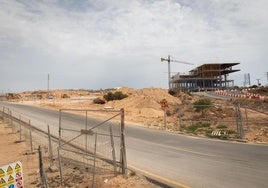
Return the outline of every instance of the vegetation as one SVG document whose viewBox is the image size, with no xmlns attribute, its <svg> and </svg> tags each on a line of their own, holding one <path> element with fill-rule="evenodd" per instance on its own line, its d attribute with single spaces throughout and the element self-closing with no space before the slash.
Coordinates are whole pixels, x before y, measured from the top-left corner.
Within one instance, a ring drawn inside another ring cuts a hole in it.
<svg viewBox="0 0 268 188">
<path fill-rule="evenodd" d="M 102 97 L 106 98 L 104 99 L 108 101 L 117 100 L 121 100 L 129 96 L 125 94 L 124 94 L 120 91 L 116 91 L 115 93 L 109 92 Z"/>
<path fill-rule="evenodd" d="M 63 94 L 62 97 L 63 98 L 69 98 L 71 97 L 67 94 Z"/>
<path fill-rule="evenodd" d="M 215 128 L 222 129 L 226 129 L 228 127 L 224 125 L 219 125 Z"/>
<path fill-rule="evenodd" d="M 104 100 L 100 98 L 97 98 L 93 100 L 93 103 L 96 104 L 105 104 L 105 100 Z"/>
<path fill-rule="evenodd" d="M 212 105 L 212 103 L 210 99 L 200 99 L 198 100 L 193 103 L 194 107 L 195 108 L 197 112 L 204 111 L 202 110 L 207 109 L 211 107 Z"/>
<path fill-rule="evenodd" d="M 185 131 L 184 130 L 190 133 L 192 133 L 196 134 L 196 132 L 206 132 L 208 128 L 209 130 L 211 125 L 210 123 L 205 123 L 201 124 L 203 123 L 197 123 L 199 124 L 189 125 L 191 126 L 182 125 L 181 127 L 181 131 Z"/>
</svg>

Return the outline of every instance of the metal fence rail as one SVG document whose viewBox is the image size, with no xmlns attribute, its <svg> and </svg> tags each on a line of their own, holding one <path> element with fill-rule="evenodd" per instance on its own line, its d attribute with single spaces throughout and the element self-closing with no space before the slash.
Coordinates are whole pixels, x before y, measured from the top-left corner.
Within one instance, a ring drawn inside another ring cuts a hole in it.
<svg viewBox="0 0 268 188">
<path fill-rule="evenodd" d="M 49 160 L 50 166 L 59 166 L 61 180 L 60 185 L 69 187 L 63 183 L 67 182 L 64 176 L 73 171 L 74 165 L 81 171 L 83 168 L 83 174 L 92 187 L 98 187 L 98 179 L 101 178 L 115 176 L 120 173 L 126 174 L 126 152 L 124 139 L 124 110 L 114 111 L 75 110 L 70 109 L 60 110 L 59 123 L 59 135 L 55 135 L 56 131 L 52 129 L 52 135 L 50 132 L 50 127 L 41 121 L 42 127 L 39 122 L 32 121 L 19 113 L 3 106 L 0 115 L 4 123 L 8 124 L 12 129 L 12 133 L 19 133 L 19 140 L 16 142 L 26 142 L 29 147 L 27 151 L 28 154 L 34 153 L 41 150 L 39 146 L 43 147 L 44 151 L 48 151 L 49 155 L 46 160 Z M 106 118 L 102 117 L 96 118 L 91 118 L 95 116 L 94 112 L 103 112 Z M 77 121 L 77 116 L 69 113 L 71 112 L 80 114 L 84 119 L 84 121 Z M 103 121 L 99 120 L 101 119 L 106 119 Z M 39 127 L 35 126 L 38 123 Z"/>
<path fill-rule="evenodd" d="M 92 186 L 98 184 L 96 176 L 101 177 L 99 176 L 110 175 L 115 176 L 119 173 L 126 174 L 126 158 L 124 138 L 124 110 L 117 111 L 105 110 L 89 110 L 67 109 L 61 109 L 59 119 L 59 139 L 58 156 L 60 164 L 60 171 L 61 181 L 65 178 L 64 172 L 68 172 L 66 162 L 65 158 L 72 159 L 72 161 L 78 161 L 83 163 L 83 164 L 91 175 Z M 83 121 L 77 123 L 77 121 L 74 122 L 70 117 L 70 113 L 77 113 L 82 116 Z M 101 121 L 98 119 L 89 118 L 96 112 L 103 115 L 101 116 L 106 120 Z M 64 185 L 63 180 L 60 184 Z"/>
</svg>

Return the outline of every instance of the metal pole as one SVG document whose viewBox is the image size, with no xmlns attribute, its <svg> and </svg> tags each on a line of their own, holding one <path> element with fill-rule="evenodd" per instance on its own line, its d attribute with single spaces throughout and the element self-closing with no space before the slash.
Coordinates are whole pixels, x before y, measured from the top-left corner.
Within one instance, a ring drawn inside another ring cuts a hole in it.
<svg viewBox="0 0 268 188">
<path fill-rule="evenodd" d="M 19 115 L 19 123 L 20 137 L 20 141 L 22 141 L 22 134 L 21 121 L 21 115 Z"/>
<path fill-rule="evenodd" d="M 44 170 L 42 159 L 42 153 L 40 145 L 38 148 L 39 156 L 39 166 L 40 176 L 42 183 L 43 187 L 48 188 L 47 182 Z"/>
<path fill-rule="evenodd" d="M 12 115 L 12 111 L 10 111 L 10 115 L 11 127 L 13 127 L 13 122 Z M 12 130 L 13 130 L 13 129 L 12 128 Z"/>
<path fill-rule="evenodd" d="M 53 166 L 53 154 L 52 147 L 51 138 L 50 129 L 49 125 L 47 125 L 48 131 L 48 135 L 49 149 L 49 153 L 50 163 L 50 167 Z"/>
<path fill-rule="evenodd" d="M 112 125 L 109 126 L 110 132 L 111 143 L 112 151 L 112 155 L 114 167 L 114 175 L 117 176 L 116 165 L 116 159 L 115 150 L 114 143 L 113 134 Z"/>
<path fill-rule="evenodd" d="M 60 186 L 63 187 L 63 180 L 62 169 L 61 160 L 60 151 L 60 147 L 57 148 L 58 154 L 58 161 L 60 176 Z"/>
<path fill-rule="evenodd" d="M 97 133 L 95 133 L 95 137 L 94 152 L 94 160 L 93 173 L 92 188 L 94 188 L 95 175 L 96 171 L 96 158 L 97 144 Z"/>
<path fill-rule="evenodd" d="M 248 112 L 246 106 L 245 108 L 245 112 L 246 120 L 247 130 L 250 130 L 248 119 Z"/>
<path fill-rule="evenodd" d="M 168 66 L 168 81 L 169 91 L 171 88 L 171 81 L 170 83 L 171 76 L 170 63 L 170 55 L 168 55 L 168 60 L 167 58 Z"/>
<path fill-rule="evenodd" d="M 59 165 L 60 177 L 60 184 L 62 188 L 63 184 L 63 178 L 62 174 L 61 159 L 60 155 L 61 139 L 61 121 L 62 111 L 60 108 L 59 113 L 59 132 L 58 130 L 59 134 L 58 143 L 58 149 L 57 147 L 58 153 L 58 161 Z"/>
<path fill-rule="evenodd" d="M 167 113 L 166 112 L 166 108 L 164 108 L 164 126 L 166 130 L 167 128 L 167 123 L 166 119 Z"/>
<path fill-rule="evenodd" d="M 9 116 L 8 124 L 11 124 L 11 110 L 8 109 L 8 118 Z"/>
<path fill-rule="evenodd" d="M 87 148 L 88 140 L 87 134 L 85 134 L 85 150 L 87 154 L 87 150 L 88 146 Z M 86 110 L 86 117 L 85 122 L 86 120 L 85 126 L 85 130 L 87 130 L 87 129 L 88 115 Z"/>
<path fill-rule="evenodd" d="M 124 114 L 124 110 L 122 107 L 121 112 L 121 148 L 120 146 L 121 152 L 121 156 L 120 154 L 122 169 L 122 174 L 126 175 L 127 173 L 127 164 L 126 155 L 125 140 L 125 129 Z"/>
<path fill-rule="evenodd" d="M 29 129 L 30 137 L 30 141 L 31 153 L 33 153 L 33 149 L 32 136 L 32 131 L 31 124 L 31 120 L 29 120 Z"/>
<path fill-rule="evenodd" d="M 2 113 L 3 123 L 4 121 L 4 107 L 2 107 Z"/>
<path fill-rule="evenodd" d="M 182 110 L 178 109 L 179 117 L 179 121 L 180 129 L 182 126 L 182 116 L 181 111 Z"/>
</svg>

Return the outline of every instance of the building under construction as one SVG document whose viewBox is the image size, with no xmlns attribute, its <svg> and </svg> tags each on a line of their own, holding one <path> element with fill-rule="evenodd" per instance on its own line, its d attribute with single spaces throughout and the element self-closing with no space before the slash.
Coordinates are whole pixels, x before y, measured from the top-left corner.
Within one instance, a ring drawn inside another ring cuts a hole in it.
<svg viewBox="0 0 268 188">
<path fill-rule="evenodd" d="M 174 89 L 182 91 L 206 91 L 219 89 L 223 89 L 234 86 L 234 81 L 232 80 L 228 80 L 228 75 L 231 73 L 236 72 L 241 70 L 233 70 L 232 67 L 241 63 L 221 63 L 219 64 L 204 64 L 190 71 L 188 75 L 182 75 L 179 73 L 171 77 L 170 81 L 172 89 Z"/>
</svg>

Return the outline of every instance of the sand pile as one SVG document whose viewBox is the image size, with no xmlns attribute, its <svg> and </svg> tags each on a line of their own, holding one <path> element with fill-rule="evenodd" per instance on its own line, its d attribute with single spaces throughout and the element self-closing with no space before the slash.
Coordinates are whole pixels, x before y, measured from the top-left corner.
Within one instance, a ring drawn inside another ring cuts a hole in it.
<svg viewBox="0 0 268 188">
<path fill-rule="evenodd" d="M 121 91 L 129 95 L 128 97 L 122 100 L 118 101 L 112 101 L 108 102 L 107 106 L 111 106 L 116 109 L 124 108 L 127 114 L 129 115 L 136 116 L 157 117 L 161 116 L 163 115 L 163 111 L 161 108 L 161 101 L 165 98 L 168 102 L 169 106 L 173 106 L 177 104 L 181 104 L 181 100 L 178 98 L 174 97 L 169 94 L 167 90 L 162 89 L 158 88 L 147 88 L 136 90 L 129 88 L 122 88 L 118 91 Z"/>
</svg>

